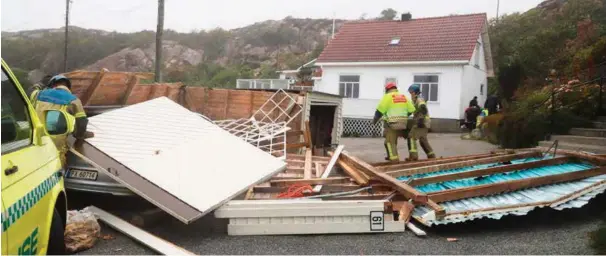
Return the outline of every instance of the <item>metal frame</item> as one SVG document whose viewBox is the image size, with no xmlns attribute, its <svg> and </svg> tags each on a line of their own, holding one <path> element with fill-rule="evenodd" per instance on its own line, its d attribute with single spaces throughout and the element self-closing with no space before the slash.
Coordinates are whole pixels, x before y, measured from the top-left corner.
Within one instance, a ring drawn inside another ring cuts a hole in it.
<svg viewBox="0 0 606 256">
<path fill-rule="evenodd" d="M 303 111 L 303 104 L 283 90 L 279 88 L 249 119 L 233 119 L 214 121 L 218 126 L 260 149 L 282 159 L 286 159 L 286 145 L 287 133 L 291 128 L 287 126 Z"/>
</svg>

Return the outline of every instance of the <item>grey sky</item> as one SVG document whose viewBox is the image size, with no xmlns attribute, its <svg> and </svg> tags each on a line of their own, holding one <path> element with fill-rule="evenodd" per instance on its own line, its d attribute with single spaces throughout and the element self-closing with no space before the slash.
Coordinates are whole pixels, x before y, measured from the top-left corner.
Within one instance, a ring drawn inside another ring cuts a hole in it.
<svg viewBox="0 0 606 256">
<path fill-rule="evenodd" d="M 299 18 L 332 18 L 334 13 L 338 19 L 356 19 L 365 13 L 369 17 L 377 16 L 381 10 L 392 7 L 400 12 L 410 11 L 414 18 L 460 14 L 486 12 L 490 19 L 496 15 L 497 0 L 307 0 L 303 1 L 291 0 L 166 0 L 165 28 L 182 32 L 219 27 L 231 29 L 270 19 L 278 20 L 288 16 Z M 157 0 L 72 0 L 71 25 L 112 31 L 129 32 L 144 30 L 155 30 L 157 15 Z M 65 0 L 1 0 L 1 31 L 13 31 L 43 28 L 58 28 L 64 25 Z M 499 13 L 523 12 L 538 5 L 543 0 L 501 0 Z"/>
</svg>

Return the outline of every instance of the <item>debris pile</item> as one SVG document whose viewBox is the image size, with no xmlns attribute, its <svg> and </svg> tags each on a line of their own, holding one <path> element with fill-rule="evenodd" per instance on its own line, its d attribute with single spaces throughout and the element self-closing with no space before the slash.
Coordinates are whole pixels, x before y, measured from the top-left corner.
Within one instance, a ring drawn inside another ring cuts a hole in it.
<svg viewBox="0 0 606 256">
<path fill-rule="evenodd" d="M 78 211 L 75 210 L 67 212 L 67 220 L 65 230 L 65 240 L 66 248 L 69 253 L 74 253 L 92 248 L 96 243 L 100 235 L 101 229 L 94 214 L 93 214 L 88 207 Z"/>
</svg>

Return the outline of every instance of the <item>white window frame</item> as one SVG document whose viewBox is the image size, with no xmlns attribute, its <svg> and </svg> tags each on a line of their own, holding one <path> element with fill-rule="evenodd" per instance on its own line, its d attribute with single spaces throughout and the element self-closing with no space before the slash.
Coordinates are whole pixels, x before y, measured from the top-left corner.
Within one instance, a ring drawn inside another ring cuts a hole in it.
<svg viewBox="0 0 606 256">
<path fill-rule="evenodd" d="M 339 74 L 338 79 L 339 77 L 338 88 L 338 95 L 339 95 L 344 98 L 351 99 L 359 99 L 360 97 L 361 75 L 359 74 Z M 341 82 L 341 77 L 343 76 L 357 76 L 358 78 L 358 82 Z M 345 88 L 345 92 L 343 96 L 340 94 L 340 90 L 341 84 L 344 84 Z M 357 96 L 359 97 L 354 97 L 354 93 L 353 89 L 355 84 L 357 84 L 358 91 Z M 350 91 L 350 95 L 352 96 L 345 96 L 347 95 L 347 91 Z"/>
<path fill-rule="evenodd" d="M 387 85 L 389 79 L 390 80 L 391 78 L 396 85 L 396 86 L 400 85 L 398 83 L 398 78 L 394 76 L 388 76 L 386 77 L 385 78 L 384 85 Z"/>
<path fill-rule="evenodd" d="M 428 87 L 429 91 L 427 94 L 428 97 L 423 99 L 428 103 L 435 104 L 439 104 L 440 96 L 440 85 L 441 77 L 440 79 L 441 74 L 439 73 L 415 73 L 417 74 L 413 74 L 413 83 L 420 84 L 421 86 L 421 95 L 423 95 L 423 84 L 428 84 Z M 415 80 L 415 76 L 436 76 L 438 82 L 416 82 Z M 432 84 L 435 84 L 437 88 L 437 93 L 436 95 L 437 99 L 432 101 L 430 98 L 431 94 L 431 90 Z"/>
</svg>

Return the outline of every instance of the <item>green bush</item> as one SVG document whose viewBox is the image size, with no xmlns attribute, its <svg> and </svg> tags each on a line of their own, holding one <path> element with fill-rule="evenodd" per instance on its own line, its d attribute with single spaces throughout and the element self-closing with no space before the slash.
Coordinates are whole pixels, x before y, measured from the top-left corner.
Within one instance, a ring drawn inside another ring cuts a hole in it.
<svg viewBox="0 0 606 256">
<path fill-rule="evenodd" d="M 503 120 L 499 125 L 497 137 L 501 146 L 505 148 L 521 148 L 537 146 L 538 142 L 546 139 L 547 135 L 551 133 L 556 134 L 566 134 L 571 128 L 578 127 L 587 127 L 591 124 L 589 120 L 593 115 L 595 108 L 585 93 L 563 92 L 558 94 L 556 98 L 556 109 L 553 113 L 550 99 L 551 91 L 542 89 L 529 92 L 510 104 L 507 112 L 505 112 Z"/>
</svg>

